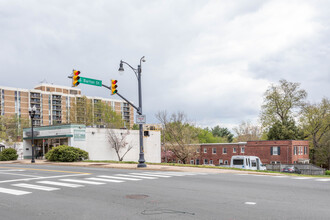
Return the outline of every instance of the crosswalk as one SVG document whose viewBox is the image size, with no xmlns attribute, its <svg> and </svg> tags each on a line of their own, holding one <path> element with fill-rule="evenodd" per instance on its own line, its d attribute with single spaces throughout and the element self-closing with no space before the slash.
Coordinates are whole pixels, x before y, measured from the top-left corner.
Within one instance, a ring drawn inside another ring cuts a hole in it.
<svg viewBox="0 0 330 220">
<path fill-rule="evenodd" d="M 98 175 L 90 177 L 80 178 L 76 178 L 72 177 L 68 178 L 61 178 L 49 180 L 34 180 L 28 183 L 25 180 L 24 183 L 12 183 L 9 188 L 0 187 L 0 193 L 8 194 L 18 196 L 30 194 L 37 191 L 53 191 L 60 190 L 63 188 L 75 188 L 84 187 L 88 185 L 103 185 L 111 183 L 123 183 L 128 181 L 132 181 L 137 182 L 145 180 L 156 180 L 162 178 L 180 177 L 187 176 L 202 175 L 206 175 L 206 173 L 185 173 L 173 172 L 167 171 L 169 172 L 138 172 L 122 174 L 106 175 Z"/>
</svg>

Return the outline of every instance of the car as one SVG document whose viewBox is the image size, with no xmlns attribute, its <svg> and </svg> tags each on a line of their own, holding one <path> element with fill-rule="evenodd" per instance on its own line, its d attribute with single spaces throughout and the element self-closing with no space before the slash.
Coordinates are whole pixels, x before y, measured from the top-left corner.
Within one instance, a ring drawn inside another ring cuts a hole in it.
<svg viewBox="0 0 330 220">
<path fill-rule="evenodd" d="M 282 172 L 290 173 L 294 173 L 301 174 L 301 172 L 297 167 L 293 166 L 287 166 L 283 168 L 282 167 Z"/>
</svg>

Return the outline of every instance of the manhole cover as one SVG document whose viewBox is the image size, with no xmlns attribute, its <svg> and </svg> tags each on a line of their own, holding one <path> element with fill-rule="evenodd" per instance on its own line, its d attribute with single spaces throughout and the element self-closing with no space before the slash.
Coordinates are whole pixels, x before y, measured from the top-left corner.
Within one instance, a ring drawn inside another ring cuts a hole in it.
<svg viewBox="0 0 330 220">
<path fill-rule="evenodd" d="M 126 198 L 133 199 L 143 199 L 149 197 L 148 195 L 138 194 L 133 195 L 135 194 L 131 195 L 126 195 Z"/>
</svg>

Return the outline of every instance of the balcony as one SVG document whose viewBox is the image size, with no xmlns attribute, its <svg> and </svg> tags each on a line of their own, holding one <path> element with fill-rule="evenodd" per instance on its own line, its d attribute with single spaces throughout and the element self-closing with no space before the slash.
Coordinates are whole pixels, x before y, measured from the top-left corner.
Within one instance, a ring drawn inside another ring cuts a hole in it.
<svg viewBox="0 0 330 220">
<path fill-rule="evenodd" d="M 32 98 L 36 98 L 40 99 L 40 94 L 38 93 L 31 93 L 30 96 Z"/>
<path fill-rule="evenodd" d="M 54 100 L 61 100 L 61 96 L 57 95 L 53 95 L 52 98 Z"/>
</svg>

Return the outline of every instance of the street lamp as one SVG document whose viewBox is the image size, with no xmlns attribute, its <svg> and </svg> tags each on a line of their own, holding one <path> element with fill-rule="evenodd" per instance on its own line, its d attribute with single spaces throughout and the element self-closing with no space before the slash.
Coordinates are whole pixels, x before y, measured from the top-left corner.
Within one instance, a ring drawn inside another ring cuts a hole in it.
<svg viewBox="0 0 330 220">
<path fill-rule="evenodd" d="M 143 56 L 140 60 L 140 64 L 139 64 L 137 69 L 134 68 L 129 64 L 122 60 L 120 62 L 119 70 L 118 70 L 120 74 L 124 72 L 123 64 L 125 64 L 131 68 L 134 72 L 137 78 L 138 82 L 139 103 L 139 108 L 138 106 L 137 113 L 140 115 L 142 115 L 142 103 L 141 84 L 141 73 L 142 71 L 141 66 L 142 62 L 145 62 L 145 57 Z M 144 156 L 143 141 L 143 128 L 142 124 L 139 124 L 139 130 L 140 144 L 139 163 L 137 166 L 139 168 L 146 167 Z"/>
<path fill-rule="evenodd" d="M 36 107 L 35 106 L 31 107 L 33 108 L 29 107 L 29 114 L 31 118 L 32 130 L 32 145 L 31 143 L 32 147 L 32 156 L 31 163 L 35 163 L 34 154 L 34 139 L 33 124 L 33 119 L 35 115 L 36 111 Z"/>
</svg>

